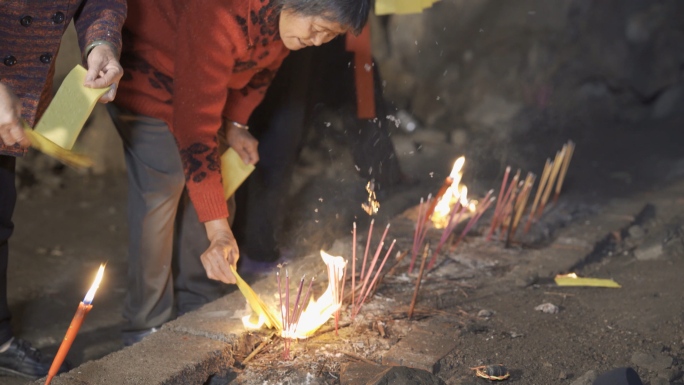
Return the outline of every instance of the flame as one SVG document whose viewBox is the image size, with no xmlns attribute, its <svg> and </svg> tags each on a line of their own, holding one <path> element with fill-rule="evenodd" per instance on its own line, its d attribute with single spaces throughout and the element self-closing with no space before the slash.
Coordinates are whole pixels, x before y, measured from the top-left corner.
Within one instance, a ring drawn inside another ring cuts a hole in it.
<svg viewBox="0 0 684 385">
<path fill-rule="evenodd" d="M 297 322 L 283 328 L 282 322 L 278 322 L 272 326 L 285 338 L 296 339 L 304 339 L 310 336 L 331 318 L 334 314 L 341 306 L 340 290 L 342 286 L 342 280 L 347 261 L 341 257 L 337 256 L 333 256 L 321 250 L 320 253 L 323 260 L 327 267 L 329 280 L 328 285 L 324 293 L 315 300 L 313 294 Z M 248 329 L 256 329 L 260 328 L 266 324 L 267 317 L 260 314 L 257 322 L 252 322 L 252 316 L 248 315 L 242 318 L 243 325 Z M 276 308 L 268 307 L 267 310 L 274 319 L 281 320 L 281 314 L 276 304 Z"/>
<path fill-rule="evenodd" d="M 98 271 L 94 281 L 86 295 L 83 301 L 85 305 L 90 305 L 94 298 L 96 292 L 103 277 L 105 266 L 104 264 L 101 264 Z"/>
<path fill-rule="evenodd" d="M 369 194 L 367 203 L 363 203 L 361 206 L 366 213 L 371 216 L 377 213 L 379 209 L 380 205 L 376 198 L 376 195 L 374 191 L 374 181 L 369 181 L 366 186 L 366 190 Z"/>
<path fill-rule="evenodd" d="M 470 212 L 476 211 L 476 202 L 467 200 L 467 186 L 460 184 L 463 173 L 463 169 L 465 162 L 465 157 L 461 156 L 455 161 L 450 176 L 446 180 L 452 182 L 444 194 L 439 200 L 431 217 L 432 222 L 434 227 L 439 229 L 447 227 L 451 210 L 459 203 L 462 207 L 467 207 Z"/>
</svg>

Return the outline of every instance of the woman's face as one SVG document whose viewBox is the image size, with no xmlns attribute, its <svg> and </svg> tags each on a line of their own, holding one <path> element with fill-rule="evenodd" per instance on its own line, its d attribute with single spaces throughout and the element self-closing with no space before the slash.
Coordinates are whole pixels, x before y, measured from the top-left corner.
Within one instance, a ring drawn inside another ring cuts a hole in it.
<svg viewBox="0 0 684 385">
<path fill-rule="evenodd" d="M 319 46 L 330 41 L 337 36 L 347 32 L 347 28 L 336 22 L 331 21 L 320 16 L 303 16 L 286 9 L 281 12 L 279 22 L 279 30 L 281 38 L 285 46 L 290 50 L 298 50 L 310 46 Z"/>
</svg>

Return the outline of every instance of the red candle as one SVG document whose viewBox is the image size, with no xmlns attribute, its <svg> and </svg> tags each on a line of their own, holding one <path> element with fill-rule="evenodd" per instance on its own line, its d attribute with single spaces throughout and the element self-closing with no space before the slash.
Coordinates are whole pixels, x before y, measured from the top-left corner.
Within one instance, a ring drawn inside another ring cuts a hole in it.
<svg viewBox="0 0 684 385">
<path fill-rule="evenodd" d="M 79 303 L 77 310 L 72 320 L 64 338 L 49 370 L 46 380 L 45 385 L 48 385 L 57 373 L 63 362 L 81 326 L 87 313 L 92 309 L 92 301 L 102 279 L 105 265 L 101 265 L 94 281 L 86 295 L 83 301 Z"/>
</svg>

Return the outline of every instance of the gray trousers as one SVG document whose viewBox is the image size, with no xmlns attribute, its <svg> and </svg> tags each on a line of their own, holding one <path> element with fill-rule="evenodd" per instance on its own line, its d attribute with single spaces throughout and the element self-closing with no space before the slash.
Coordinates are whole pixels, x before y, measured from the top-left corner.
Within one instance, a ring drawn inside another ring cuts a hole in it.
<svg viewBox="0 0 684 385">
<path fill-rule="evenodd" d="M 156 118 L 134 114 L 109 104 L 108 110 L 123 141 L 128 174 L 128 205 L 129 247 L 128 286 L 123 315 L 127 322 L 124 331 L 136 331 L 160 326 L 174 317 L 178 313 L 184 313 L 195 309 L 226 294 L 230 286 L 208 279 L 199 257 L 209 246 L 205 228 L 199 221 L 194 207 L 185 190 L 185 180 L 182 163 L 175 140 L 166 123 Z"/>
</svg>

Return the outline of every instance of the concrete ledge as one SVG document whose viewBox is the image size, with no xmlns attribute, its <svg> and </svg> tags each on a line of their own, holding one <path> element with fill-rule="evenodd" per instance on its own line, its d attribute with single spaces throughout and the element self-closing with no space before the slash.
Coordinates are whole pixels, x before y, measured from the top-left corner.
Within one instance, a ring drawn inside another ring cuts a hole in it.
<svg viewBox="0 0 684 385">
<path fill-rule="evenodd" d="M 153 385 L 157 384 L 172 385 L 203 384 L 210 376 L 232 365 L 231 345 L 219 341 L 162 329 L 135 345 L 113 353 L 99 360 L 88 362 L 72 370 L 53 379 L 52 385 L 142 385 Z M 33 382 L 33 384 L 40 385 L 44 384 L 44 379 Z"/>
</svg>

